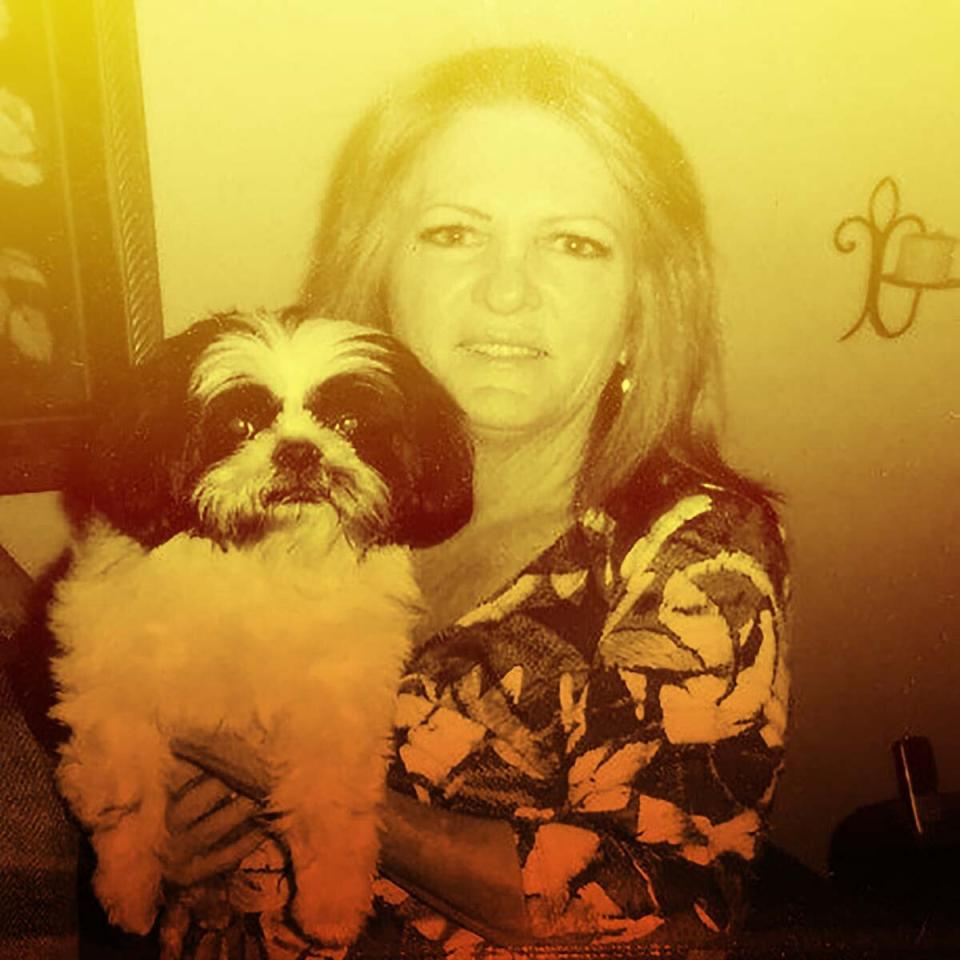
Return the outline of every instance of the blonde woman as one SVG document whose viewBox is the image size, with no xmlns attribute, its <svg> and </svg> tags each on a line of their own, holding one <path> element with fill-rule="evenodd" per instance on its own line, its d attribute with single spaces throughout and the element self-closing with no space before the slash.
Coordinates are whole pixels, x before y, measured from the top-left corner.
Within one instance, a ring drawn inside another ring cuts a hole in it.
<svg viewBox="0 0 960 960">
<path fill-rule="evenodd" d="M 379 326 L 404 340 L 456 397 L 469 419 L 476 447 L 475 516 L 456 537 L 414 557 L 427 609 L 401 691 L 374 915 L 357 948 L 411 956 L 490 955 L 495 945 L 540 942 L 702 941 L 735 929 L 744 916 L 744 883 L 761 842 L 782 756 L 787 697 L 783 628 L 785 558 L 776 520 L 765 493 L 724 464 L 717 446 L 718 346 L 711 262 L 702 202 L 688 162 L 674 138 L 622 80 L 592 60 L 541 46 L 478 50 L 428 68 L 393 90 L 360 121 L 338 157 L 325 198 L 302 299 L 308 312 Z M 186 885 L 224 875 L 244 857 L 247 878 L 282 866 L 264 845 L 256 803 L 187 765 L 170 807 L 169 880 Z M 290 927 L 273 925 L 256 933 L 271 956 L 308 955 L 309 948 Z M 248 935 L 259 904 L 249 896 L 232 901 Z"/>
</svg>

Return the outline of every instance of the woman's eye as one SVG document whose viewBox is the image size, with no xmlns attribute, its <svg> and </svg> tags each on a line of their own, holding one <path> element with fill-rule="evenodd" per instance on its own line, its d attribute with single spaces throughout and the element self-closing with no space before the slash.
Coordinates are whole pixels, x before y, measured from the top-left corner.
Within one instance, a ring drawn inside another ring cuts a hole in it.
<svg viewBox="0 0 960 960">
<path fill-rule="evenodd" d="M 596 239 L 581 235 L 564 233 L 555 235 L 549 238 L 549 243 L 552 248 L 560 252 L 582 259 L 605 259 L 611 256 L 612 251 L 610 246 Z"/>
<path fill-rule="evenodd" d="M 230 433 L 241 439 L 249 439 L 257 432 L 255 426 L 251 420 L 240 416 L 235 416 L 228 421 L 227 427 Z"/>
<path fill-rule="evenodd" d="M 348 415 L 340 418 L 334 423 L 333 427 L 335 431 L 345 437 L 350 437 L 356 431 L 358 424 L 358 418 Z"/>
<path fill-rule="evenodd" d="M 482 235 L 475 229 L 469 226 L 460 224 L 449 224 L 423 229 L 418 235 L 418 240 L 438 247 L 471 247 L 478 246 L 482 241 Z"/>
</svg>

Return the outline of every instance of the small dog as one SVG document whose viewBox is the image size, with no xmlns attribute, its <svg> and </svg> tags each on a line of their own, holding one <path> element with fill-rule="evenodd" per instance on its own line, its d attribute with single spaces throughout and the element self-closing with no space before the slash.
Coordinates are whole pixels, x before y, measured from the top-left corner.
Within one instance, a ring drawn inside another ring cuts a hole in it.
<svg viewBox="0 0 960 960">
<path fill-rule="evenodd" d="M 53 667 L 60 700 L 51 713 L 71 730 L 58 770 L 59 786 L 80 820 L 92 831 L 98 863 L 93 885 L 112 922 L 140 934 L 150 930 L 162 898 L 159 852 L 163 841 L 172 740 L 211 730 L 240 736 L 267 761 L 273 778 L 268 801 L 294 867 L 293 918 L 308 935 L 341 946 L 354 939 L 369 909 L 395 695 L 419 603 L 407 548 L 439 543 L 466 523 L 472 512 L 472 453 L 460 410 L 411 353 L 390 337 L 346 322 L 303 317 L 288 313 L 214 316 L 164 343 L 151 361 L 133 373 L 64 496 L 80 530 L 68 572 L 56 587 L 49 620 L 59 648 Z"/>
</svg>

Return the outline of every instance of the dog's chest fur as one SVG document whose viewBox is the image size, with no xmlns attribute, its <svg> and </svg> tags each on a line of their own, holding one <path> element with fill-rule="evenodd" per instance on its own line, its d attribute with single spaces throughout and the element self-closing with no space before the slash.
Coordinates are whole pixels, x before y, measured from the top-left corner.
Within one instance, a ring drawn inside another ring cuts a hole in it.
<svg viewBox="0 0 960 960">
<path fill-rule="evenodd" d="M 54 669 L 64 695 L 58 713 L 69 724 L 81 719 L 87 692 L 114 702 L 121 714 L 149 710 L 167 735 L 193 729 L 227 728 L 271 737 L 278 727 L 308 711 L 327 712 L 330 725 L 346 736 L 368 707 L 374 714 L 390 710 L 419 602 L 407 550 L 396 547 L 372 550 L 359 560 L 350 546 L 321 522 L 270 535 L 255 545 L 224 550 L 205 539 L 180 535 L 151 551 L 105 528 L 96 531 L 79 546 L 69 576 L 60 584 L 50 619 L 62 650 Z"/>
</svg>

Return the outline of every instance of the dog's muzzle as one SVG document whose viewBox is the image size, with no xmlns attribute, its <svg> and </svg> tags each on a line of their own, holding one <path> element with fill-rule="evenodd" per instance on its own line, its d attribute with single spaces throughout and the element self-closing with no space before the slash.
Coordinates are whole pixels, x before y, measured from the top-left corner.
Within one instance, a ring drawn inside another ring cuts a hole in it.
<svg viewBox="0 0 960 960">
<path fill-rule="evenodd" d="M 333 479 L 332 472 L 321 449 L 314 443 L 305 439 L 286 439 L 278 443 L 271 457 L 275 470 L 275 479 L 268 490 L 264 491 L 261 501 L 265 507 L 287 503 L 314 503 L 329 499 Z"/>
</svg>

